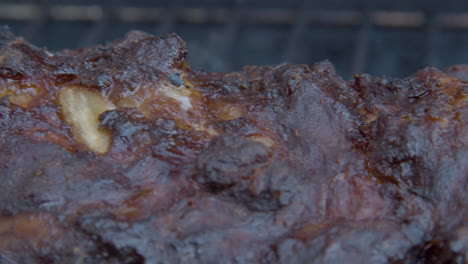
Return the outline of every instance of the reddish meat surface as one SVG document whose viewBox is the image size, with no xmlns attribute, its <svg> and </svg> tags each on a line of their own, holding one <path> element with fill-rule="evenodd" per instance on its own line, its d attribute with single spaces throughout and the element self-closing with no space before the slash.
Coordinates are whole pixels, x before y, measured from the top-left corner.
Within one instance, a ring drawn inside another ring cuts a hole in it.
<svg viewBox="0 0 468 264">
<path fill-rule="evenodd" d="M 38 48 L 3 31 L 0 40 L 0 263 L 465 263 L 468 250 L 468 133 L 467 66 L 460 65 L 441 71 L 428 67 L 403 80 L 359 75 L 348 81 L 341 79 L 328 61 L 313 65 L 284 65 L 261 67 L 245 67 L 243 71 L 228 74 L 196 72 L 187 66 L 185 43 L 176 35 L 159 38 L 140 32 L 131 32 L 124 39 L 102 46 L 71 51 L 52 52 Z"/>
</svg>

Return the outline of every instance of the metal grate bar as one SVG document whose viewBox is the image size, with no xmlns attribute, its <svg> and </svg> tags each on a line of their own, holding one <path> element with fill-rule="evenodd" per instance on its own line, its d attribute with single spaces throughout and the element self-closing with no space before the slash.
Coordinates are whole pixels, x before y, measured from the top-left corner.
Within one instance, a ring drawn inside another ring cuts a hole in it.
<svg viewBox="0 0 468 264">
<path fill-rule="evenodd" d="M 369 42 L 372 32 L 372 25 L 370 19 L 371 19 L 369 14 L 365 13 L 362 22 L 358 35 L 356 42 L 355 49 L 353 54 L 354 56 L 351 68 L 351 74 L 357 74 L 366 71 L 367 58 L 369 46 Z"/>
<path fill-rule="evenodd" d="M 310 19 L 309 23 L 315 25 L 334 26 L 338 27 L 359 26 L 362 18 L 362 14 L 358 12 L 354 11 L 338 11 L 316 10 L 308 11 L 308 16 L 312 19 Z"/>
<path fill-rule="evenodd" d="M 380 12 L 378 11 L 371 14 L 372 21 L 374 25 L 383 27 L 402 28 L 420 28 L 424 27 L 425 23 L 425 16 L 423 12 L 412 12 L 394 11 L 390 11 Z"/>
<path fill-rule="evenodd" d="M 41 18 L 42 14 L 42 10 L 41 6 L 32 4 L 0 4 L 0 19 L 9 20 L 35 20 Z"/>
<path fill-rule="evenodd" d="M 164 15 L 168 9 L 159 7 L 142 9 L 138 7 L 122 7 L 117 10 L 116 15 L 117 19 L 123 22 L 160 22 L 164 19 Z"/>
<path fill-rule="evenodd" d="M 425 65 L 432 66 L 436 65 L 436 56 L 437 40 L 439 31 L 439 27 L 438 18 L 435 14 L 428 14 L 427 17 L 428 17 L 426 25 L 427 42 L 427 47 L 425 57 Z"/>
<path fill-rule="evenodd" d="M 299 49 L 297 44 L 303 39 L 304 31 L 305 33 L 308 20 L 308 15 L 305 11 L 305 7 L 306 1 L 304 0 L 298 5 L 297 12 L 297 17 L 295 22 L 292 27 L 288 40 L 285 52 L 283 56 L 283 61 L 288 62 L 292 62 L 294 59 L 296 54 Z"/>
<path fill-rule="evenodd" d="M 55 20 L 64 21 L 97 21 L 101 19 L 103 14 L 102 15 L 103 9 L 99 6 L 73 6 L 58 5 L 54 6 L 51 6 L 49 10 L 50 15 L 51 19 Z"/>
<path fill-rule="evenodd" d="M 102 37 L 105 33 L 107 28 L 111 25 L 112 16 L 111 7 L 107 6 L 105 7 L 95 7 L 94 11 L 95 15 L 98 20 L 94 23 L 92 28 L 83 36 L 77 47 L 81 47 L 88 46 L 99 43 L 102 39 Z"/>
<path fill-rule="evenodd" d="M 242 0 L 233 0 L 229 20 L 225 27 L 223 37 L 221 41 L 213 39 L 209 45 L 211 46 L 219 58 L 218 62 L 224 64 L 220 68 L 228 69 L 232 69 L 232 62 L 234 58 L 232 58 L 233 50 L 237 41 L 239 35 L 240 29 L 240 17 L 243 9 L 244 3 Z"/>
<path fill-rule="evenodd" d="M 438 15 L 440 24 L 440 26 L 444 28 L 459 29 L 467 29 L 468 27 L 468 13 L 456 13 L 448 14 L 446 13 L 442 13 Z"/>
<path fill-rule="evenodd" d="M 116 15 L 115 20 L 126 22 L 156 22 L 167 21 L 169 25 L 171 20 L 195 24 L 201 24 L 209 22 L 223 24 L 229 23 L 229 13 L 233 12 L 228 8 L 189 8 L 179 5 L 177 9 L 173 10 L 174 1 L 170 1 L 168 6 L 156 6 L 152 8 L 147 8 L 135 6 L 123 6 L 113 5 Z M 55 5 L 45 6 L 38 4 L 12 4 L 0 3 L 0 19 L 9 20 L 28 21 L 41 19 L 44 12 L 49 14 L 50 19 L 62 21 L 96 21 L 100 19 L 99 11 L 95 5 Z M 369 14 L 372 24 L 381 27 L 416 28 L 422 28 L 426 26 L 427 15 L 421 11 L 374 11 Z M 239 13 L 239 19 L 242 23 L 293 25 L 297 24 L 297 11 L 291 10 L 268 8 L 250 8 Z M 334 26 L 355 26 L 360 24 L 360 18 L 364 14 L 349 10 L 338 11 L 326 10 L 305 10 L 310 18 L 309 24 L 316 24 Z M 438 14 L 439 18 L 437 24 L 442 28 L 457 28 L 468 29 L 468 12 L 451 13 L 443 12 Z M 178 14 L 171 18 L 175 10 Z"/>
<path fill-rule="evenodd" d="M 177 1 L 173 0 L 168 2 L 167 12 L 164 17 L 161 23 L 158 27 L 156 31 L 157 35 L 162 36 L 167 34 L 171 32 L 175 27 L 176 22 L 178 15 L 179 10 Z"/>
<path fill-rule="evenodd" d="M 26 38 L 31 41 L 35 41 L 39 40 L 43 37 L 41 33 L 46 24 L 49 17 L 49 10 L 47 4 L 43 4 L 38 6 L 34 9 L 32 6 L 28 6 L 26 12 L 28 16 L 26 14 L 20 17 L 27 17 L 34 14 L 34 18 L 24 27 L 19 31 L 20 35 Z M 21 14 L 19 9 L 17 15 Z M 1 6 L 0 9 L 1 11 Z"/>
</svg>

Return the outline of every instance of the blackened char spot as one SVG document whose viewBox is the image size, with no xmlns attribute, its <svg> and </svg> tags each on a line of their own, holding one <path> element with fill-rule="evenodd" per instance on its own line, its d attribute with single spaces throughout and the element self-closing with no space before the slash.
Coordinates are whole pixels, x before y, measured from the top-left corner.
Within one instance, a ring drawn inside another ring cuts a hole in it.
<svg viewBox="0 0 468 264">
<path fill-rule="evenodd" d="M 119 108 L 119 109 L 107 111 L 100 115 L 100 127 L 110 130 L 112 134 L 112 140 L 111 149 L 115 152 L 121 153 L 121 157 L 126 156 L 130 157 L 128 161 L 132 160 L 131 156 L 135 154 L 142 155 L 147 152 L 146 147 L 159 141 L 160 135 L 160 131 L 152 124 L 146 121 L 143 115 L 134 109 L 126 108 Z"/>
<path fill-rule="evenodd" d="M 88 254 L 85 263 L 112 263 L 135 264 L 141 264 L 145 263 L 145 258 L 137 252 L 135 248 L 126 246 L 128 247 L 117 248 L 113 243 L 105 241 L 100 235 L 92 233 L 83 229 L 82 231 L 86 237 L 87 235 L 92 243 L 88 244 L 87 252 Z"/>
<path fill-rule="evenodd" d="M 78 77 L 74 74 L 60 73 L 62 74 L 57 74 L 55 77 L 55 82 L 58 86 L 59 85 L 63 84 L 68 83 L 76 79 Z"/>
<path fill-rule="evenodd" d="M 423 244 L 415 247 L 409 251 L 406 257 L 409 261 L 414 261 L 414 263 L 425 263 L 429 264 L 444 263 L 448 264 L 463 263 L 462 259 L 463 257 L 460 253 L 454 252 L 447 241 L 439 240 L 433 240 Z"/>
<path fill-rule="evenodd" d="M 248 140 L 243 137 L 231 135 L 223 135 L 213 139 L 208 146 L 199 157 L 197 163 L 197 167 L 194 179 L 203 186 L 205 191 L 215 194 L 231 198 L 243 204 L 252 211 L 267 211 L 276 210 L 285 205 L 290 201 L 292 195 L 291 188 L 294 178 L 288 176 L 288 168 L 285 164 L 274 158 L 272 150 L 261 143 L 253 142 Z"/>
<path fill-rule="evenodd" d="M 256 176 L 261 169 L 267 166 L 271 160 L 271 154 L 267 148 L 262 144 L 249 141 L 242 137 L 229 135 L 223 135 L 213 139 L 208 146 L 199 157 L 197 163 L 197 173 L 195 176 L 195 180 L 200 183 L 207 186 L 217 186 L 216 190 L 223 187 L 226 189 L 235 185 L 243 185 L 248 186 L 250 182 L 254 181 Z"/>
</svg>

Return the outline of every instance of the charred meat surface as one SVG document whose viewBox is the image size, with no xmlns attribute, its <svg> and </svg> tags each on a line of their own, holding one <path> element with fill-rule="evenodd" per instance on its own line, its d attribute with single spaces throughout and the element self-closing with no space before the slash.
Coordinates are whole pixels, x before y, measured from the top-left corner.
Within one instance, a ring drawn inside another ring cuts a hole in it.
<svg viewBox="0 0 468 264">
<path fill-rule="evenodd" d="M 328 61 L 313 65 L 289 65 L 245 67 L 243 71 L 228 74 L 191 71 L 185 60 L 186 44 L 176 35 L 159 38 L 135 30 L 119 41 L 92 48 L 54 52 L 39 48 L 5 31 L 0 34 L 0 263 L 466 263 L 468 248 L 468 132 L 468 67 L 460 64 L 443 71 L 428 67 L 405 79 L 358 75 L 348 82 L 341 79 Z"/>
</svg>

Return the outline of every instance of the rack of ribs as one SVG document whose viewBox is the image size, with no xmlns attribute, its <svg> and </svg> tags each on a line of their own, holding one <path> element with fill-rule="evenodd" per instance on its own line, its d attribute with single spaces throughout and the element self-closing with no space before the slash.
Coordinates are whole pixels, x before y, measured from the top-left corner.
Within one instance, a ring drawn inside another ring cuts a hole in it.
<svg viewBox="0 0 468 264">
<path fill-rule="evenodd" d="M 462 263 L 467 260 L 468 244 L 468 132 L 468 66 L 458 65 L 442 71 L 426 68 L 405 79 L 357 75 L 347 82 L 339 77 L 330 62 L 325 61 L 310 65 L 249 66 L 236 73 L 208 73 L 192 70 L 185 59 L 187 51 L 184 41 L 175 34 L 160 38 L 138 31 L 129 32 L 122 40 L 95 47 L 53 52 L 35 46 L 2 30 L 0 41 L 0 263 Z"/>
</svg>

